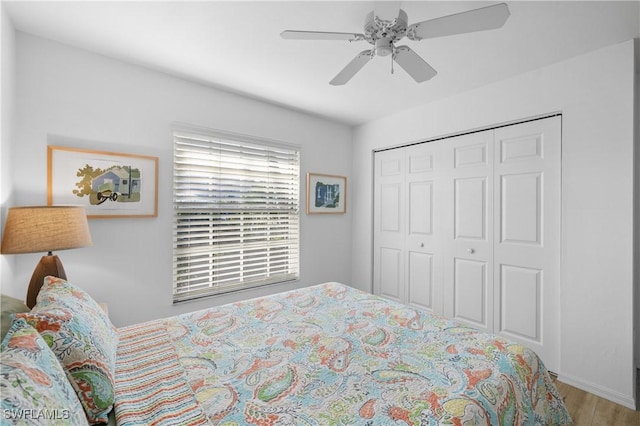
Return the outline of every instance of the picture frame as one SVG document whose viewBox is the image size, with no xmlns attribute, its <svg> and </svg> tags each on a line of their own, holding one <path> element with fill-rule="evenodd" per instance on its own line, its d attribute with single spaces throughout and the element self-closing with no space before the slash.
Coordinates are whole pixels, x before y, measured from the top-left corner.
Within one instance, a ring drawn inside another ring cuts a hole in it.
<svg viewBox="0 0 640 426">
<path fill-rule="evenodd" d="M 150 218 L 158 216 L 158 157 L 48 145 L 47 150 L 47 205 L 81 205 L 85 208 L 88 218 Z"/>
<path fill-rule="evenodd" d="M 346 213 L 347 196 L 347 178 L 343 176 L 315 173 L 308 172 L 307 175 L 307 201 L 306 210 L 307 214 L 342 214 Z"/>
</svg>

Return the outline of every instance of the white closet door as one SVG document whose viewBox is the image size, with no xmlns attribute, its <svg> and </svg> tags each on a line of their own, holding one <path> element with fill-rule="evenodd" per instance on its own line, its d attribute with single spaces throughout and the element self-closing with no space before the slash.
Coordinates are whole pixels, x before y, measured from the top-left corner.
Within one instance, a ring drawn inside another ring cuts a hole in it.
<svg viewBox="0 0 640 426">
<path fill-rule="evenodd" d="M 404 251 L 405 243 L 405 217 L 406 213 L 404 180 L 405 166 L 405 151 L 401 149 L 397 149 L 375 153 L 374 228 L 374 293 L 399 302 L 405 302 L 405 255 Z"/>
<path fill-rule="evenodd" d="M 495 238 L 494 242 L 496 286 L 495 295 L 495 332 L 522 343 L 536 351 L 541 357 L 550 371 L 559 371 L 559 329 L 560 229 L 561 193 L 560 186 L 561 154 L 561 117 L 554 117 L 546 119 L 495 129 Z"/>
<path fill-rule="evenodd" d="M 442 241 L 444 273 L 444 315 L 487 331 L 493 330 L 493 163 L 493 131 L 489 130 L 444 140 L 445 168 L 443 175 L 443 212 L 446 219 L 444 226 L 444 237 Z"/>
<path fill-rule="evenodd" d="M 442 276 L 440 240 L 442 229 L 439 204 L 440 199 L 437 175 L 441 160 L 437 143 L 426 143 L 406 148 L 406 165 L 405 182 L 407 205 L 406 219 L 407 229 L 405 252 L 407 257 L 406 269 L 407 285 L 406 303 L 437 314 L 443 314 Z"/>
<path fill-rule="evenodd" d="M 551 371 L 559 371 L 559 319 L 561 176 L 561 117 L 553 117 L 402 148 L 375 153 L 374 216 L 374 293 L 461 321 L 486 331 L 499 334 L 528 346 L 537 352 Z"/>
</svg>

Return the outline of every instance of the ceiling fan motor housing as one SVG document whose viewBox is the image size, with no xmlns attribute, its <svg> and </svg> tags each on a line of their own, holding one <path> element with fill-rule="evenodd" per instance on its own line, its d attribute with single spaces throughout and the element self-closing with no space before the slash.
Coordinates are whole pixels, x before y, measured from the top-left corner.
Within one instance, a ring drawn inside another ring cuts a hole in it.
<svg viewBox="0 0 640 426">
<path fill-rule="evenodd" d="M 389 21 L 381 19 L 375 15 L 375 11 L 370 12 L 365 19 L 364 34 L 366 41 L 375 46 L 375 53 L 379 56 L 387 56 L 393 53 L 394 48 L 393 43 L 405 36 L 407 29 L 408 15 L 400 8 L 398 17 Z"/>
</svg>

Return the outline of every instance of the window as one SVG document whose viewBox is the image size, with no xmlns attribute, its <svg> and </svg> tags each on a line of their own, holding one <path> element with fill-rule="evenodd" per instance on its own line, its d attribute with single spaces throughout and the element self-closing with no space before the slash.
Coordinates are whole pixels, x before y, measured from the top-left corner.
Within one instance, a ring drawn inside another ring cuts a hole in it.
<svg viewBox="0 0 640 426">
<path fill-rule="evenodd" d="M 174 302 L 297 279 L 299 275 L 299 150 L 292 146 L 235 135 L 219 133 L 203 135 L 174 132 L 174 219 L 173 238 Z"/>
</svg>

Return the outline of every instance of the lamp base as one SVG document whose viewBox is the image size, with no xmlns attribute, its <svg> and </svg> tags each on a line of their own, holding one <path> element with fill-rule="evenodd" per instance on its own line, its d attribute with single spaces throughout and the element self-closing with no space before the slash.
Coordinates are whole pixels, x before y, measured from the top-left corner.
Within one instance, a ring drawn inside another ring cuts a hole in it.
<svg viewBox="0 0 640 426">
<path fill-rule="evenodd" d="M 29 308 L 33 308 L 35 305 L 37 296 L 44 282 L 44 278 L 47 276 L 52 276 L 64 279 L 66 280 L 66 274 L 62 263 L 57 255 L 48 254 L 42 257 L 35 269 L 32 275 L 27 292 L 26 304 Z"/>
</svg>

